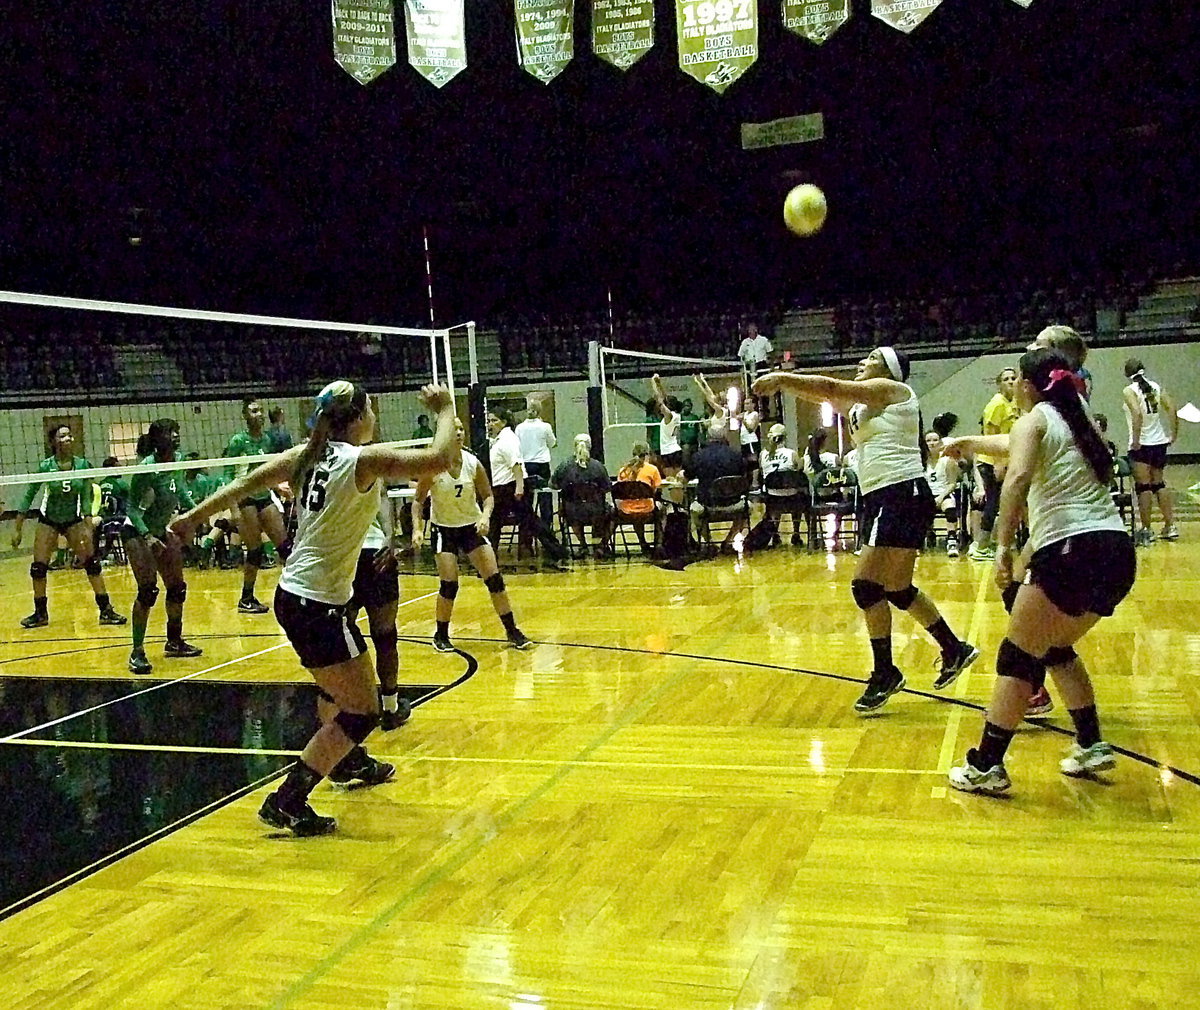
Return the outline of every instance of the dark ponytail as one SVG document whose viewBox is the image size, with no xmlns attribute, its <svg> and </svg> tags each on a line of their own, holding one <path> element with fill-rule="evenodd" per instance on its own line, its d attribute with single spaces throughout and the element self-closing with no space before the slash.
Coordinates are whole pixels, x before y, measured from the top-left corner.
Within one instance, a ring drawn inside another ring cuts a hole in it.
<svg viewBox="0 0 1200 1010">
<path fill-rule="evenodd" d="M 1025 353 L 1020 360 L 1020 372 L 1023 378 L 1032 383 L 1044 401 L 1052 405 L 1068 425 L 1077 446 L 1087 461 L 1098 482 L 1107 486 L 1111 479 L 1113 464 L 1112 457 L 1087 413 L 1082 397 L 1081 382 L 1075 375 L 1069 359 L 1062 351 L 1052 348 L 1039 348 Z"/>
<path fill-rule="evenodd" d="M 818 428 L 811 433 L 807 444 L 806 451 L 813 474 L 817 474 L 826 468 L 820 458 L 820 453 L 824 446 L 827 439 L 827 431 L 823 428 Z"/>
<path fill-rule="evenodd" d="M 1145 399 L 1151 413 L 1158 411 L 1158 401 L 1156 393 L 1144 375 L 1144 366 L 1141 360 L 1136 358 L 1128 358 L 1124 367 L 1125 375 L 1133 381 L 1138 387 Z"/>
</svg>

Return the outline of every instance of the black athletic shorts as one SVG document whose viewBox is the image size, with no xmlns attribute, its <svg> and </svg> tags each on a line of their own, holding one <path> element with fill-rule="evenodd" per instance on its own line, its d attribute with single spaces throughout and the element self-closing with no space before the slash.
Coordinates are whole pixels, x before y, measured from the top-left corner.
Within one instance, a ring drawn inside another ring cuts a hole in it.
<svg viewBox="0 0 1200 1010">
<path fill-rule="evenodd" d="M 391 549 L 386 547 L 378 549 L 364 549 L 360 553 L 353 585 L 353 594 L 350 606 L 354 608 L 359 607 L 374 608 L 397 602 L 399 598 L 399 581 L 398 568 L 393 557 L 385 570 L 379 571 L 376 566 L 376 558 L 381 552 L 390 553 Z"/>
<path fill-rule="evenodd" d="M 450 527 L 433 524 L 432 546 L 435 553 L 469 554 L 480 547 L 486 545 L 490 542 L 479 533 L 474 524 L 457 527 Z"/>
<path fill-rule="evenodd" d="M 1131 461 L 1142 463 L 1156 469 L 1164 469 L 1166 465 L 1168 443 L 1153 445 L 1144 445 L 1136 449 L 1131 449 L 1128 455 Z"/>
<path fill-rule="evenodd" d="M 886 486 L 863 496 L 861 505 L 860 528 L 863 532 L 862 542 L 865 546 L 910 549 L 919 549 L 924 545 L 936 511 L 933 495 L 925 478 L 921 477 Z"/>
<path fill-rule="evenodd" d="M 66 535 L 67 531 L 74 526 L 83 521 L 82 517 L 77 515 L 68 521 L 64 523 L 55 522 L 50 520 L 43 515 L 39 515 L 38 521 L 41 525 L 45 525 L 53 529 L 60 535 Z"/>
<path fill-rule="evenodd" d="M 1087 613 L 1109 616 L 1131 589 L 1136 575 L 1136 557 L 1132 538 L 1123 531 L 1108 530 L 1078 534 L 1050 544 L 1036 551 L 1029 561 L 1029 582 L 1038 586 L 1058 609 L 1070 616 L 1077 617 Z"/>
<path fill-rule="evenodd" d="M 262 498 L 245 498 L 238 502 L 238 508 L 250 508 L 255 509 L 257 513 L 261 513 L 268 508 L 277 505 L 273 496 L 268 495 Z"/>
<path fill-rule="evenodd" d="M 679 468 L 683 466 L 683 451 L 681 449 L 676 452 L 661 454 L 660 459 L 663 465 Z"/>
<path fill-rule="evenodd" d="M 366 652 L 365 640 L 356 623 L 350 620 L 347 605 L 338 606 L 308 599 L 277 587 L 274 599 L 275 616 L 306 669 L 318 669 L 343 663 Z"/>
</svg>

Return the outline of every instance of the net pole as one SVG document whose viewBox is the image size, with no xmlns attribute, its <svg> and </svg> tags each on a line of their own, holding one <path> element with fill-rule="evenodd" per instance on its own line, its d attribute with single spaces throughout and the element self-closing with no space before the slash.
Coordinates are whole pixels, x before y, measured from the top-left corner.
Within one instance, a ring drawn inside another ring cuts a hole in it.
<svg viewBox="0 0 1200 1010">
<path fill-rule="evenodd" d="M 588 358 L 589 384 L 587 391 L 588 429 L 595 455 L 601 462 L 605 462 L 605 427 L 606 417 L 604 407 L 604 389 L 601 378 L 601 358 L 599 341 L 591 340 L 588 345 Z"/>
<path fill-rule="evenodd" d="M 608 315 L 609 327 L 610 345 L 615 345 L 615 327 L 614 320 L 613 299 L 611 285 L 607 290 Z"/>
<path fill-rule="evenodd" d="M 465 324 L 467 329 L 469 373 L 469 384 L 474 385 L 478 383 L 478 363 L 476 343 L 476 324 L 473 320 Z"/>
<path fill-rule="evenodd" d="M 432 380 L 435 385 L 439 382 L 438 351 L 436 334 L 430 332 L 429 337 L 429 346 L 431 358 L 432 376 Z"/>
<path fill-rule="evenodd" d="M 451 354 L 451 347 L 450 330 L 445 330 L 442 334 L 442 341 L 445 358 L 445 364 L 447 381 L 447 385 L 452 397 L 455 393 L 453 366 Z"/>
</svg>

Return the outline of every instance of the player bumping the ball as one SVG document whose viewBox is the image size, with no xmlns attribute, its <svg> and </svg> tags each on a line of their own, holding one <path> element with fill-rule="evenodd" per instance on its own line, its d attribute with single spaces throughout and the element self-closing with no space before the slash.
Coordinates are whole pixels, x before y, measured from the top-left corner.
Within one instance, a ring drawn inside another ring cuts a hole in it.
<svg viewBox="0 0 1200 1010">
<path fill-rule="evenodd" d="M 863 544 L 851 586 L 852 599 L 863 612 L 875 664 L 866 688 L 854 707 L 860 713 L 874 712 L 906 685 L 905 677 L 892 661 L 891 607 L 906 611 L 928 631 L 941 649 L 940 669 L 933 686 L 938 690 L 946 689 L 979 654 L 977 649 L 956 637 L 932 601 L 912 584 L 916 557 L 927 536 L 935 514 L 935 503 L 926 478 L 921 450 L 919 402 L 906 380 L 910 374 L 907 357 L 886 345 L 872 350 L 860 363 L 854 380 L 843 380 L 819 374 L 772 372 L 756 380 L 752 387 L 759 396 L 782 390 L 812 403 L 828 402 L 848 418 L 851 435 L 858 452 L 858 475 L 863 495 L 860 522 Z"/>
<path fill-rule="evenodd" d="M 380 723 L 380 704 L 375 685 L 375 673 L 361 632 L 348 613 L 362 544 L 380 506 L 380 482 L 424 479 L 443 471 L 457 459 L 453 399 L 442 385 L 427 386 L 420 392 L 423 405 L 438 416 L 435 437 L 427 448 L 402 448 L 387 444 L 371 444 L 376 418 L 365 390 L 347 380 L 338 380 L 327 385 L 317 397 L 309 441 L 283 453 L 223 488 L 171 524 L 174 533 L 187 542 L 199 523 L 245 499 L 248 494 L 287 480 L 296 491 L 298 522 L 293 548 L 280 578 L 274 601 L 276 617 L 300 659 L 317 684 L 320 725 L 279 789 L 267 796 L 258 815 L 265 824 L 301 835 L 320 835 L 335 831 L 335 819 L 316 814 L 307 801 L 314 787 L 327 776 L 342 784 L 378 785 L 394 777 L 394 766 L 371 758 L 360 745 Z"/>
</svg>

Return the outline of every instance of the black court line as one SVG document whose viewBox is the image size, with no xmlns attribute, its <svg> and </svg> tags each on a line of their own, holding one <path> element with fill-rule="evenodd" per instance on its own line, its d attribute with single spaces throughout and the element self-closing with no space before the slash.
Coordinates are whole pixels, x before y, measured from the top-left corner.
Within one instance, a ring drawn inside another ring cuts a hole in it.
<svg viewBox="0 0 1200 1010">
<path fill-rule="evenodd" d="M 556 641 L 548 641 L 543 644 L 563 647 L 713 662 L 790 673 L 796 673 L 831 680 L 865 686 L 866 680 L 829 672 L 732 658 L 676 652 L 664 652 L 628 647 Z M 1200 786 L 1200 776 L 1171 765 L 1166 765 L 1148 756 L 1119 745 L 1111 744 L 1115 752 L 1156 770 L 1165 770 L 1190 783 Z M 899 693 L 928 699 L 985 714 L 986 706 L 960 698 L 905 687 Z M 1034 728 L 1071 738 L 1075 736 L 1074 731 L 1042 720 L 1024 719 L 1025 723 Z M 497 642 L 495 638 L 464 638 L 468 641 Z"/>
<path fill-rule="evenodd" d="M 135 840 L 44 887 L 0 909 L 0 922 L 36 903 L 57 893 L 151 844 L 197 821 L 202 817 L 246 796 L 267 784 L 280 778 L 288 772 L 295 762 L 290 762 L 280 769 L 238 788 L 190 813 Z M 466 668 L 462 675 L 447 685 L 399 685 L 409 689 L 424 689 L 424 693 L 413 700 L 413 708 L 431 701 L 466 682 L 479 670 L 479 663 L 475 656 L 461 649 L 454 649 L 456 653 L 465 660 Z M 404 638 L 405 641 L 432 646 L 429 639 Z M 218 756 L 221 750 L 217 748 L 211 753 Z M 257 686 L 270 687 L 269 683 Z"/>
</svg>

